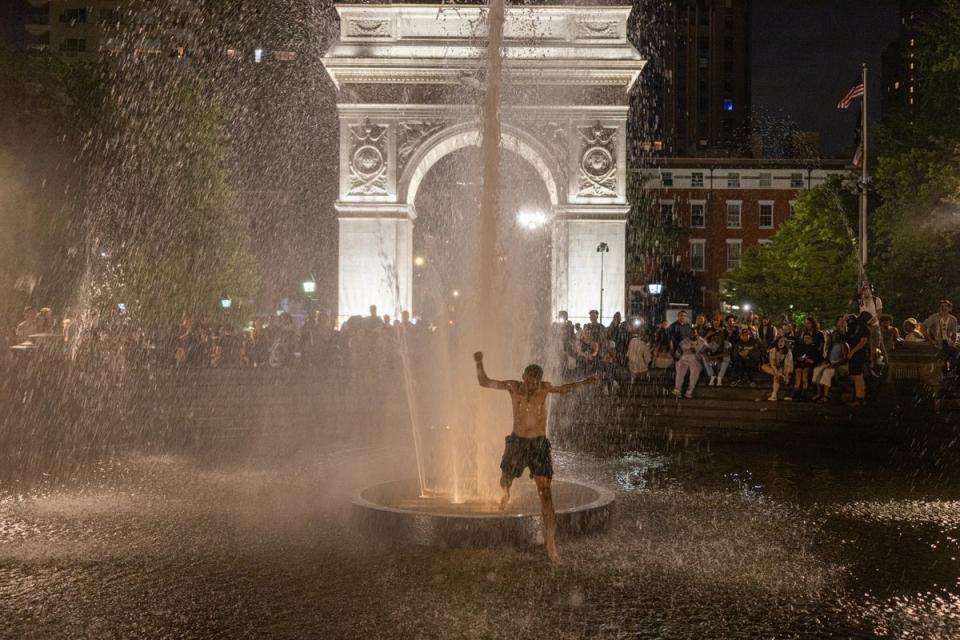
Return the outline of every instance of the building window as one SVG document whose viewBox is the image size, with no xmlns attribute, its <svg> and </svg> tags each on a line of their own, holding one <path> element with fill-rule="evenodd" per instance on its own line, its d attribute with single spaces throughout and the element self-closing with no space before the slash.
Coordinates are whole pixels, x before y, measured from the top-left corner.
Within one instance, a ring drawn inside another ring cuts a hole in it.
<svg viewBox="0 0 960 640">
<path fill-rule="evenodd" d="M 705 228 L 705 201 L 695 201 L 690 203 L 690 227 L 695 228 Z"/>
<path fill-rule="evenodd" d="M 771 173 L 760 173 L 759 178 L 759 187 L 764 188 L 768 188 L 772 187 L 772 177 Z"/>
<path fill-rule="evenodd" d="M 673 176 L 672 172 L 662 172 L 661 177 L 661 183 L 662 187 L 673 187 L 674 185 L 673 180 Z"/>
<path fill-rule="evenodd" d="M 65 23 L 71 26 L 75 26 L 79 24 L 83 24 L 87 22 L 87 8 L 72 8 L 63 10 L 60 15 L 60 22 Z"/>
<path fill-rule="evenodd" d="M 767 245 L 771 244 L 772 240 L 768 238 L 763 238 L 758 240 L 758 245 L 762 248 L 767 246 Z"/>
<path fill-rule="evenodd" d="M 60 52 L 73 53 L 81 53 L 86 51 L 86 41 L 83 39 L 68 38 L 61 41 L 59 48 Z"/>
<path fill-rule="evenodd" d="M 701 172 L 692 172 L 691 177 L 691 188 L 702 188 L 704 185 L 704 174 Z"/>
<path fill-rule="evenodd" d="M 662 226 L 673 226 L 674 217 L 673 219 L 674 212 L 674 203 L 671 201 L 661 201 L 660 206 L 660 221 Z"/>
<path fill-rule="evenodd" d="M 726 224 L 727 228 L 741 228 L 742 208 L 742 201 L 727 201 L 727 209 Z"/>
<path fill-rule="evenodd" d="M 771 201 L 759 202 L 759 227 L 765 229 L 769 229 L 773 228 L 774 218 L 773 211 L 774 213 L 774 203 Z"/>
<path fill-rule="evenodd" d="M 789 217 L 793 217 L 795 209 L 795 201 L 789 201 Z"/>
<path fill-rule="evenodd" d="M 254 49 L 254 62 L 257 63 L 261 63 L 263 59 L 263 49 L 259 48 L 255 48 L 257 49 Z"/>
<path fill-rule="evenodd" d="M 800 189 L 804 187 L 804 181 L 802 173 L 790 173 L 790 187 L 794 189 Z"/>
<path fill-rule="evenodd" d="M 692 239 L 690 242 L 690 269 L 694 272 L 703 272 L 705 269 L 705 244 L 706 240 L 700 239 Z"/>
<path fill-rule="evenodd" d="M 729 172 L 727 178 L 727 188 L 740 188 L 740 174 L 735 172 Z"/>
<path fill-rule="evenodd" d="M 741 262 L 741 258 L 742 240 L 736 239 L 734 240 L 726 240 L 726 271 L 733 271 L 739 269 Z"/>
<path fill-rule="evenodd" d="M 278 61 L 282 61 L 287 62 L 296 60 L 297 56 L 296 52 L 290 51 L 278 51 L 274 53 L 274 58 Z"/>
<path fill-rule="evenodd" d="M 633 316 L 638 316 L 642 315 L 644 311 L 645 293 L 645 287 L 632 285 L 629 288 L 629 314 Z"/>
</svg>

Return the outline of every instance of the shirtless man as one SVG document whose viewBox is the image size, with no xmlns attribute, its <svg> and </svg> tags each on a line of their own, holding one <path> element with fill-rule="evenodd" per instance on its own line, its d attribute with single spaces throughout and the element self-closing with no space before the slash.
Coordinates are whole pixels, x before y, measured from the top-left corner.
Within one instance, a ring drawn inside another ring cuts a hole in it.
<svg viewBox="0 0 960 640">
<path fill-rule="evenodd" d="M 474 354 L 479 384 L 483 387 L 508 391 L 512 400 L 514 421 L 512 434 L 506 437 L 506 444 L 500 467 L 502 472 L 500 482 L 503 493 L 499 509 L 505 510 L 510 500 L 510 488 L 514 479 L 521 476 L 525 467 L 529 467 L 540 497 L 546 534 L 546 549 L 549 559 L 554 562 L 559 560 L 556 543 L 556 519 L 552 501 L 551 482 L 553 473 L 549 442 L 546 436 L 546 398 L 549 393 L 565 394 L 582 385 L 596 382 L 596 376 L 592 376 L 578 382 L 557 386 L 542 380 L 543 372 L 539 365 L 529 365 L 523 372 L 522 381 L 509 380 L 503 381 L 490 379 L 484 371 L 482 351 Z"/>
</svg>

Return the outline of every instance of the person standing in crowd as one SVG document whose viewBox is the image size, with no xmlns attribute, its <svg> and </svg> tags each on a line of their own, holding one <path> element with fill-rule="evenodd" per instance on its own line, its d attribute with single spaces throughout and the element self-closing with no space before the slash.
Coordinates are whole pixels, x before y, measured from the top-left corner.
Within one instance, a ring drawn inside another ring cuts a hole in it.
<svg viewBox="0 0 960 640">
<path fill-rule="evenodd" d="M 567 312 L 562 310 L 558 314 L 557 321 L 551 325 L 551 350 L 557 360 L 561 372 L 565 376 L 567 371 L 575 367 L 576 360 L 575 337 L 574 325 L 569 321 Z"/>
<path fill-rule="evenodd" d="M 757 337 L 762 349 L 766 352 L 775 347 L 776 341 L 778 334 L 777 328 L 773 324 L 769 316 L 764 316 L 759 319 L 758 333 Z"/>
<path fill-rule="evenodd" d="M 893 325 L 893 317 L 888 314 L 881 314 L 879 318 L 880 332 L 884 352 L 888 354 L 895 350 L 901 340 L 898 329 Z"/>
<path fill-rule="evenodd" d="M 645 335 L 642 332 L 638 331 L 633 334 L 628 344 L 627 355 L 628 365 L 630 376 L 630 383 L 633 384 L 638 378 L 642 378 L 646 379 L 649 375 L 649 369 L 652 363 L 653 355 L 651 347 L 649 343 L 649 334 Z"/>
<path fill-rule="evenodd" d="M 622 370 L 627 364 L 627 349 L 630 339 L 627 325 L 622 320 L 621 312 L 617 311 L 614 315 L 607 331 L 608 340 L 612 343 L 613 355 L 613 362 L 618 370 Z"/>
<path fill-rule="evenodd" d="M 877 350 L 882 347 L 879 325 L 879 317 L 883 311 L 882 302 L 879 297 L 874 295 L 873 286 L 865 282 L 858 292 L 858 298 L 857 303 L 861 317 L 865 313 L 870 314 L 867 323 L 867 329 L 869 333 L 869 341 L 868 358 L 871 367 L 877 365 L 876 358 Z"/>
<path fill-rule="evenodd" d="M 778 400 L 781 385 L 789 385 L 793 373 L 794 359 L 789 342 L 782 336 L 777 338 L 773 346 L 769 349 L 766 363 L 762 365 L 761 370 L 765 373 L 772 376 L 772 391 L 767 400 L 774 402 Z"/>
<path fill-rule="evenodd" d="M 938 312 L 928 317 L 923 323 L 925 336 L 929 342 L 943 353 L 947 361 L 948 369 L 955 369 L 960 358 L 960 351 L 957 347 L 958 333 L 958 320 L 952 313 L 952 303 L 948 300 L 940 300 Z"/>
<path fill-rule="evenodd" d="M 704 337 L 707 345 L 702 354 L 704 368 L 709 378 L 708 386 L 722 386 L 724 377 L 731 361 L 731 350 L 732 346 L 728 339 L 728 335 L 722 323 L 719 314 L 713 319 Z"/>
<path fill-rule="evenodd" d="M 681 397 L 685 378 L 689 375 L 686 398 L 692 398 L 701 372 L 701 352 L 706 348 L 706 342 L 697 333 L 696 329 L 691 327 L 686 337 L 682 339 L 679 345 L 680 356 L 676 363 L 675 387 L 673 393 L 675 397 Z"/>
<path fill-rule="evenodd" d="M 813 384 L 817 387 L 817 391 L 812 400 L 823 403 L 829 402 L 833 377 L 841 371 L 848 357 L 848 348 L 845 341 L 847 330 L 846 316 L 841 314 L 836 321 L 836 327 L 829 337 L 826 349 L 827 358 L 813 370 L 812 379 Z"/>
<path fill-rule="evenodd" d="M 689 336 L 692 327 L 688 320 L 688 316 L 686 311 L 680 311 L 677 316 L 676 320 L 670 324 L 668 330 L 674 351 L 678 350 L 681 342 Z"/>
<path fill-rule="evenodd" d="M 748 327 L 741 328 L 739 339 L 733 347 L 733 362 L 734 380 L 732 385 L 748 384 L 756 387 L 753 377 L 761 358 L 759 343 Z"/>
<path fill-rule="evenodd" d="M 848 349 L 848 366 L 850 375 L 854 382 L 855 392 L 855 398 L 851 405 L 859 408 L 864 405 L 866 399 L 865 372 L 870 363 L 868 352 L 870 348 L 870 331 L 869 327 L 870 315 L 868 311 L 864 311 L 858 316 L 850 315 L 847 319 L 847 327 L 846 342 Z"/>
<path fill-rule="evenodd" d="M 818 347 L 815 341 L 815 334 L 810 331 L 805 331 L 800 340 L 794 347 L 794 367 L 795 373 L 794 398 L 805 399 L 806 393 L 811 387 L 812 372 L 822 361 L 822 347 Z"/>
</svg>

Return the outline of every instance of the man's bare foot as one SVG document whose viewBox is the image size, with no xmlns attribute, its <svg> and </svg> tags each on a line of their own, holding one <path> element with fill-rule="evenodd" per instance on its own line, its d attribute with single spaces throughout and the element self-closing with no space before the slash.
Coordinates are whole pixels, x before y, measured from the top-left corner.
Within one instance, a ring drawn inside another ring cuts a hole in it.
<svg viewBox="0 0 960 640">
<path fill-rule="evenodd" d="M 559 563 L 560 559 L 555 542 L 547 542 L 546 546 L 546 550 L 548 558 L 551 562 L 555 563 Z"/>
<path fill-rule="evenodd" d="M 510 502 L 510 497 L 509 492 L 504 492 L 501 498 L 499 506 L 499 510 L 502 512 L 507 510 L 509 506 Z"/>
</svg>

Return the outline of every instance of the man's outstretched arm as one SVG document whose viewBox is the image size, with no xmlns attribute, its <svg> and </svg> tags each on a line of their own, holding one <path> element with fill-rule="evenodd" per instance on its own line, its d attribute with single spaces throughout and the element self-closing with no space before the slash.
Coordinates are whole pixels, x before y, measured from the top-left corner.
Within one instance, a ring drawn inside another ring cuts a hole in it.
<svg viewBox="0 0 960 640">
<path fill-rule="evenodd" d="M 510 382 L 490 379 L 485 372 L 483 364 L 483 356 L 482 352 L 476 352 L 474 355 L 476 366 L 478 382 L 482 387 L 500 390 L 510 390 Z"/>
<path fill-rule="evenodd" d="M 548 383 L 547 389 L 548 393 L 563 394 L 569 393 L 581 386 L 596 383 L 598 379 L 596 375 L 592 375 L 579 381 L 574 382 L 561 385 L 555 385 Z"/>
</svg>

